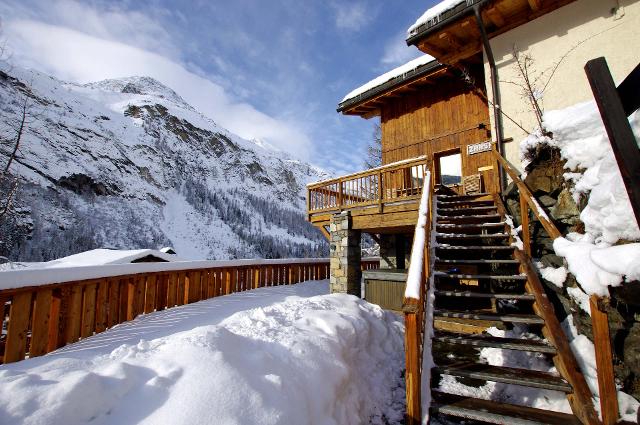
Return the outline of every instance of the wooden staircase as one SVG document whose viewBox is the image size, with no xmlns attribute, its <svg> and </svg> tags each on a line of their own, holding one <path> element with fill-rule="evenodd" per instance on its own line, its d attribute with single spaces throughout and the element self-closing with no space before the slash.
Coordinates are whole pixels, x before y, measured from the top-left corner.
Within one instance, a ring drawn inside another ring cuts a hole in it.
<svg viewBox="0 0 640 425">
<path fill-rule="evenodd" d="M 430 416 L 446 423 L 463 419 L 498 424 L 550 424 L 599 423 L 591 401 L 591 395 L 563 332 L 528 256 L 511 244 L 512 236 L 504 219 L 506 212 L 499 197 L 490 194 L 459 196 L 438 195 L 436 201 L 434 262 L 433 279 L 435 300 L 433 312 L 434 334 L 432 341 L 432 353 L 436 366 L 431 371 L 431 401 Z M 437 390 L 441 377 L 454 376 L 459 381 L 480 385 L 488 381 L 504 384 L 556 391 L 566 394 L 573 411 L 569 414 L 451 394 Z M 490 365 L 481 362 L 478 355 L 480 349 L 485 347 L 522 351 L 550 357 L 559 373 Z M 483 332 L 491 325 L 507 331 L 515 326 L 527 326 L 527 334 L 538 334 L 538 339 L 496 337 Z"/>
</svg>

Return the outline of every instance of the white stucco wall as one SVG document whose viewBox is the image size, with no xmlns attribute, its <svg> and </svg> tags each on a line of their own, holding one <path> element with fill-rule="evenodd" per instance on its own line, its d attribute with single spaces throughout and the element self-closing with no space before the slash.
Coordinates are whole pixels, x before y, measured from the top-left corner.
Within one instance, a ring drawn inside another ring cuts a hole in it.
<svg viewBox="0 0 640 425">
<path fill-rule="evenodd" d="M 526 100 L 522 97 L 520 88 L 507 82 L 519 80 L 513 53 L 514 47 L 521 53 L 529 54 L 536 62 L 531 76 L 537 77 L 542 71 L 549 70 L 562 59 L 543 94 L 542 105 L 546 111 L 563 108 L 593 98 L 584 70 L 584 65 L 588 60 L 601 56 L 606 58 L 615 81 L 619 83 L 640 61 L 640 0 L 578 0 L 490 40 L 498 71 L 503 111 L 528 131 L 536 126 L 535 116 Z M 519 143 L 527 134 L 507 119 L 503 118 L 504 137 L 511 137 L 515 140 L 505 146 L 507 157 L 515 166 L 520 164 L 518 157 Z M 492 96 L 489 66 L 485 56 L 485 77 L 490 100 Z M 494 127 L 493 114 L 491 110 L 492 128 Z M 544 77 L 540 80 L 545 83 L 548 78 Z"/>
</svg>

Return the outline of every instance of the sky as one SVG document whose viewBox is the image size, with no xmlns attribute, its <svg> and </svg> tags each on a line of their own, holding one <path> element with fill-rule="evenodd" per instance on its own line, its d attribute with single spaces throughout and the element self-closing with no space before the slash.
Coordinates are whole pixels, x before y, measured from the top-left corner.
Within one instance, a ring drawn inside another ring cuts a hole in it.
<svg viewBox="0 0 640 425">
<path fill-rule="evenodd" d="M 377 117 L 369 120 L 337 114 L 336 106 L 348 92 L 387 71 L 421 55 L 417 48 L 405 46 L 406 29 L 437 0 L 341 0 L 196 0 L 192 1 L 144 0 L 75 1 L 69 0 L 3 0 L 0 4 L 0 38 L 6 45 L 11 63 L 45 72 L 65 81 L 83 83 L 142 74 L 155 78 L 173 89 L 189 103 L 227 129 L 245 138 L 263 140 L 292 155 L 338 175 L 362 170 L 367 144 L 371 142 Z"/>
</svg>

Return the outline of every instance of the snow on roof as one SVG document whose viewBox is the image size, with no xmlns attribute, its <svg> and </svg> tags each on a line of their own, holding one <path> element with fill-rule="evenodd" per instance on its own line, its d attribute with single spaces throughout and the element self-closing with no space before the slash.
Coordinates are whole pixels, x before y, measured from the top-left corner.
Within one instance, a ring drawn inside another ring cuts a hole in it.
<svg viewBox="0 0 640 425">
<path fill-rule="evenodd" d="M 445 12 L 454 8 L 460 4 L 465 2 L 467 0 L 444 0 L 432 7 L 426 10 L 423 14 L 408 30 L 408 35 L 413 35 L 413 33 L 417 28 L 426 23 L 433 20 L 435 23 L 439 22 L 441 14 Z"/>
<path fill-rule="evenodd" d="M 156 250 L 149 249 L 127 250 L 99 249 L 95 249 L 46 262 L 33 264 L 30 268 L 55 268 L 66 267 L 89 266 L 120 264 L 127 264 L 139 259 L 151 256 L 167 261 L 176 261 L 179 259 L 174 255 L 169 254 Z"/>
<path fill-rule="evenodd" d="M 346 95 L 340 103 L 343 103 L 379 86 L 397 77 L 402 76 L 422 66 L 435 60 L 431 55 L 423 55 L 380 76 L 357 88 Z"/>
</svg>

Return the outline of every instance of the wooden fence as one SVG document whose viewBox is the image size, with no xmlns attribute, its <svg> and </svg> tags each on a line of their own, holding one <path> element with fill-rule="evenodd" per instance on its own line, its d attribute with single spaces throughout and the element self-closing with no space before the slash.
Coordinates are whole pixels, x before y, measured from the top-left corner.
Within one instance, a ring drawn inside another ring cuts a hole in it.
<svg viewBox="0 0 640 425">
<path fill-rule="evenodd" d="M 146 271 L 117 275 L 0 290 L 0 309 L 3 333 L 0 342 L 0 358 L 3 363 L 15 362 L 30 357 L 40 356 L 66 345 L 100 332 L 120 323 L 131 320 L 140 314 L 158 311 L 215 297 L 263 287 L 293 284 L 309 280 L 327 279 L 329 275 L 329 260 L 316 260 L 284 262 L 280 260 L 241 261 L 241 265 L 228 265 L 232 262 L 224 262 L 225 266 L 206 267 L 207 263 L 212 264 L 217 262 L 157 263 L 159 268 L 190 267 L 177 270 Z M 362 261 L 362 269 L 377 268 L 380 260 L 366 259 Z M 148 269 L 154 266 L 148 263 L 126 265 L 129 270 Z M 55 278 L 56 273 L 63 275 L 63 269 L 46 269 Z M 25 270 L 8 272 L 16 276 Z M 103 266 L 107 271 L 110 266 Z"/>
</svg>

